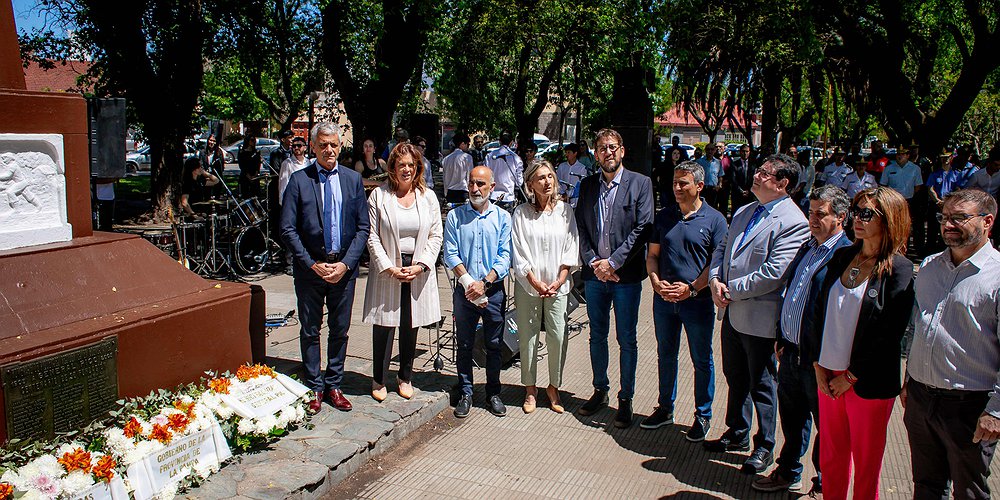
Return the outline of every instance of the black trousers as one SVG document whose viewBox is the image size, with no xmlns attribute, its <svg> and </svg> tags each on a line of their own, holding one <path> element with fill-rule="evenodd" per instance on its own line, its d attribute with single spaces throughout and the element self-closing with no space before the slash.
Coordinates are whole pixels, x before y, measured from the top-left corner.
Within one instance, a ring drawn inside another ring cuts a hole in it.
<svg viewBox="0 0 1000 500">
<path fill-rule="evenodd" d="M 418 328 L 412 327 L 411 283 L 403 283 L 401 287 L 399 328 L 399 364 L 398 379 L 405 381 L 412 381 L 412 367 L 415 356 Z M 393 349 L 393 339 L 396 328 L 387 326 L 373 325 L 373 380 L 380 385 L 385 385 L 385 375 L 388 371 Z M 402 266 L 410 266 L 412 262 L 412 255 L 402 254 Z"/>
<path fill-rule="evenodd" d="M 300 347 L 306 375 L 305 385 L 314 391 L 339 389 L 342 381 L 348 341 L 348 332 L 354 299 L 356 279 L 349 274 L 335 284 L 324 281 L 316 275 L 308 276 L 311 270 L 297 268 L 294 283 L 301 326 L 300 331 Z M 327 344 L 327 361 L 325 369 L 322 369 L 320 357 L 320 331 L 322 323 L 324 304 L 327 308 L 328 339 Z"/>
<path fill-rule="evenodd" d="M 991 496 L 987 480 L 990 473 L 989 467 L 997 441 L 973 443 L 973 438 L 979 417 L 985 408 L 989 398 L 988 392 L 981 392 L 933 389 L 910 378 L 906 386 L 907 400 L 903 418 L 909 440 L 914 488 L 913 499 L 949 499 L 949 482 L 956 499 L 986 499 Z"/>
<path fill-rule="evenodd" d="M 758 431 L 753 438 L 754 448 L 762 448 L 772 451 L 775 445 L 777 406 L 777 385 L 775 381 L 777 372 L 773 338 L 756 337 L 736 331 L 731 324 L 727 312 L 722 324 L 721 337 L 723 372 L 729 387 L 725 421 L 728 429 L 723 434 L 734 442 L 741 442 L 747 439 L 751 426 L 751 419 L 755 409 L 757 414 Z"/>
<path fill-rule="evenodd" d="M 786 346 L 781 353 L 777 377 L 778 414 L 781 420 L 781 427 L 784 440 L 777 462 L 779 468 L 786 479 L 800 478 L 803 468 L 801 460 L 808 448 L 813 424 L 819 429 L 819 418 L 817 385 L 814 368 L 810 366 L 800 366 L 797 346 Z M 817 431 L 812 456 L 813 463 L 818 473 L 820 468 L 819 455 L 819 440 Z"/>
</svg>

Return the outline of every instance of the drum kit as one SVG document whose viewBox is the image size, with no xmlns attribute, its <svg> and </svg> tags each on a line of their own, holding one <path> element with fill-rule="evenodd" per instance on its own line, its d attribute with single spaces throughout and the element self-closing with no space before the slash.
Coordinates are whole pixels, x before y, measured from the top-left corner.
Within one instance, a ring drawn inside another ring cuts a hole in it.
<svg viewBox="0 0 1000 500">
<path fill-rule="evenodd" d="M 190 204 L 200 215 L 174 222 L 170 225 L 138 226 L 121 226 L 122 230 L 138 234 L 189 267 L 192 271 L 205 276 L 215 277 L 233 274 L 244 276 L 262 272 L 268 263 L 277 261 L 278 245 L 271 239 L 266 197 L 263 203 L 256 197 L 240 200 L 225 186 L 225 195 L 219 199 L 211 199 Z M 265 173 L 252 180 L 264 180 L 266 185 L 277 178 L 273 174 Z"/>
</svg>

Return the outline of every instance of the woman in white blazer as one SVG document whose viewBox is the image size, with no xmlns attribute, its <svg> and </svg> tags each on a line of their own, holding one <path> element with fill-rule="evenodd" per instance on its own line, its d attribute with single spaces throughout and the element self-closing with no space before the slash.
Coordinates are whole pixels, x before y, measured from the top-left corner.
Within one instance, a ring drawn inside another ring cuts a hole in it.
<svg viewBox="0 0 1000 500">
<path fill-rule="evenodd" d="M 546 160 L 536 160 L 529 165 L 525 174 L 525 191 L 530 202 L 519 205 L 514 211 L 512 236 L 513 258 L 512 270 L 516 283 L 514 292 L 521 364 L 521 381 L 526 387 L 526 395 L 522 408 L 525 413 L 531 413 L 536 407 L 537 338 L 544 318 L 549 374 L 549 384 L 546 391 L 553 411 L 561 414 L 564 410 L 561 404 L 558 389 L 561 385 L 567 345 L 565 334 L 567 297 L 571 287 L 567 280 L 570 274 L 579 264 L 579 239 L 577 226 L 572 207 L 560 199 L 555 169 Z"/>
<path fill-rule="evenodd" d="M 424 164 L 420 151 L 411 143 L 398 144 L 391 152 L 387 166 L 389 176 L 385 184 L 375 189 L 369 196 L 369 209 L 372 226 L 368 242 L 368 249 L 371 257 L 364 305 L 365 313 L 364 322 L 373 325 L 373 372 L 372 395 L 378 402 L 386 399 L 385 379 L 391 357 L 394 332 L 399 329 L 399 351 L 398 394 L 407 400 L 414 394 L 411 382 L 418 328 L 440 321 L 440 302 L 435 265 L 443 240 L 441 212 L 437 197 L 426 185 L 424 179 Z"/>
</svg>

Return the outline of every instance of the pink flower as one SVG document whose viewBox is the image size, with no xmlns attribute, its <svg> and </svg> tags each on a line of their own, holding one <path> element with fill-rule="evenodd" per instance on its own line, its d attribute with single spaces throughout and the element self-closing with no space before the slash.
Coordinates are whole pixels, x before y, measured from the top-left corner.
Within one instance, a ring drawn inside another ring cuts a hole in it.
<svg viewBox="0 0 1000 500">
<path fill-rule="evenodd" d="M 45 474 L 40 474 L 31 480 L 31 487 L 40 493 L 54 498 L 58 492 L 58 483 L 54 478 Z"/>
<path fill-rule="evenodd" d="M 156 425 L 166 426 L 169 422 L 168 417 L 162 414 L 159 414 L 151 418 L 150 423 Z"/>
</svg>

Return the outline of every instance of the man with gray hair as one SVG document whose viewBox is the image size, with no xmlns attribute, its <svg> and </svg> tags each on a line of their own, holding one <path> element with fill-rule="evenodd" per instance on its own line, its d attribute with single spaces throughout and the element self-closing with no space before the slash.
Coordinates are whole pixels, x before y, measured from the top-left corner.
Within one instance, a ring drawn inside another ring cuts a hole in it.
<svg viewBox="0 0 1000 500">
<path fill-rule="evenodd" d="M 921 265 L 914 283 L 916 303 L 914 336 L 907 362 L 905 384 L 899 397 L 904 409 L 903 420 L 909 439 L 915 499 L 948 498 L 949 485 L 955 498 L 987 499 L 991 496 L 988 484 L 989 468 L 1000 433 L 1000 330 L 1000 253 L 990 245 L 988 237 L 997 216 L 997 201 L 984 191 L 965 189 L 946 194 L 938 219 L 943 239 L 948 248 L 943 252 L 927 257 Z"/>
<path fill-rule="evenodd" d="M 784 291 L 775 350 L 779 357 L 777 381 L 778 409 L 784 441 L 777 461 L 778 465 L 769 476 L 756 479 L 751 486 L 760 491 L 797 491 L 802 487 L 801 475 L 803 466 L 800 460 L 808 448 L 812 424 L 819 428 L 817 386 L 813 364 L 815 360 L 799 354 L 803 352 L 819 352 L 818 345 L 811 349 L 800 349 L 800 345 L 815 337 L 810 334 L 814 327 L 811 312 L 815 306 L 818 294 L 826 274 L 826 264 L 837 249 L 852 244 L 842 228 L 851 204 L 843 190 L 836 186 L 824 185 L 812 191 L 809 196 L 808 220 L 811 237 L 801 247 L 789 267 L 792 273 Z M 813 462 L 818 474 L 813 480 L 813 491 L 822 491 L 819 460 L 819 442 L 816 438 L 813 453 Z"/>
<path fill-rule="evenodd" d="M 306 373 L 306 383 L 315 393 L 315 400 L 308 406 L 312 412 L 320 411 L 324 398 L 340 411 L 350 411 L 352 406 L 341 390 L 352 307 L 359 261 L 368 239 L 370 226 L 368 206 L 360 174 L 336 163 L 342 145 L 340 127 L 329 122 L 320 122 L 311 129 L 312 148 L 317 157 L 313 163 L 291 175 L 285 190 L 282 207 L 281 236 L 293 258 L 293 276 L 300 321 L 300 346 Z M 321 371 L 319 342 L 324 303 L 327 308 L 328 336 L 326 369 Z"/>
<path fill-rule="evenodd" d="M 700 196 L 705 186 L 705 174 L 702 166 L 690 160 L 675 166 L 672 179 L 672 190 L 677 203 L 661 209 L 655 217 L 653 234 L 647 248 L 646 267 L 653 290 L 653 315 L 658 357 L 659 393 L 656 410 L 639 425 L 645 429 L 654 429 L 673 423 L 677 384 L 678 358 L 682 325 L 687 337 L 691 360 L 695 368 L 694 379 L 695 410 L 693 423 L 685 438 L 692 442 L 703 441 L 710 427 L 715 383 L 712 344 L 715 319 L 715 309 L 707 289 L 709 265 L 714 251 L 724 240 L 727 228 L 725 217 Z"/>
</svg>

